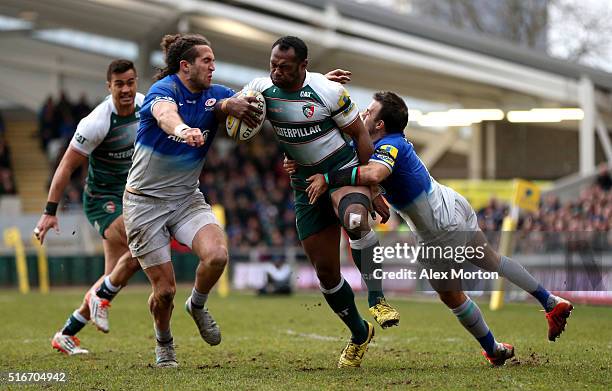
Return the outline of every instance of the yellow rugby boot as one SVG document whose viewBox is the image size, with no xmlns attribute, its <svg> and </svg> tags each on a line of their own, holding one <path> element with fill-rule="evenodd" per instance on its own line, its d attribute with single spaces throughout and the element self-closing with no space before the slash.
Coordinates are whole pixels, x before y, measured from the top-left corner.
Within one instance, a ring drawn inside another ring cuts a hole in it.
<svg viewBox="0 0 612 391">
<path fill-rule="evenodd" d="M 374 328 L 372 324 L 366 321 L 365 322 L 368 328 L 368 336 L 365 342 L 361 344 L 357 344 L 351 341 L 347 345 L 342 352 L 338 364 L 338 368 L 360 367 L 363 357 L 368 348 L 369 343 L 371 342 L 374 336 Z"/>
<path fill-rule="evenodd" d="M 383 329 L 393 326 L 398 326 L 400 319 L 400 315 L 398 311 L 391 306 L 386 302 L 385 298 L 379 298 L 377 304 L 369 308 L 370 313 L 371 313 L 375 320 Z"/>
</svg>

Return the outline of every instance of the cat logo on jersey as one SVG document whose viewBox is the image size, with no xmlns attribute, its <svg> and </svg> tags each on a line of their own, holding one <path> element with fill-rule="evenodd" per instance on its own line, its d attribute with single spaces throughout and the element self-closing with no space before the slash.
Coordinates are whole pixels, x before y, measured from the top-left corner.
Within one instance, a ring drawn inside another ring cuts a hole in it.
<svg viewBox="0 0 612 391">
<path fill-rule="evenodd" d="M 398 153 L 398 149 L 392 145 L 385 144 L 387 145 L 382 145 L 376 149 L 375 153 L 375 157 L 384 162 L 388 164 L 392 167 L 394 166 Z"/>
<path fill-rule="evenodd" d="M 314 114 L 315 108 L 314 104 L 306 104 L 302 106 L 302 108 L 303 112 L 306 117 L 307 118 L 311 118 Z"/>
<path fill-rule="evenodd" d="M 76 141 L 80 144 L 84 144 L 87 140 L 87 138 L 86 138 L 77 132 L 74 137 Z"/>
</svg>

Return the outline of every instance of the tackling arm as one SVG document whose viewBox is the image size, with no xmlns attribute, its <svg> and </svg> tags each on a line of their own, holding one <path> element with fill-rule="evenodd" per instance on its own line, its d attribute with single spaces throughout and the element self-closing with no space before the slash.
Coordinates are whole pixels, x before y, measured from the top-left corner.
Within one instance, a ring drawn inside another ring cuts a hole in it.
<svg viewBox="0 0 612 391">
<path fill-rule="evenodd" d="M 327 173 L 324 175 L 325 181 L 328 185 L 334 187 L 352 185 L 376 185 L 382 182 L 392 172 L 385 165 L 372 161 L 371 160 L 368 164 L 357 167 L 351 167 Z"/>
</svg>

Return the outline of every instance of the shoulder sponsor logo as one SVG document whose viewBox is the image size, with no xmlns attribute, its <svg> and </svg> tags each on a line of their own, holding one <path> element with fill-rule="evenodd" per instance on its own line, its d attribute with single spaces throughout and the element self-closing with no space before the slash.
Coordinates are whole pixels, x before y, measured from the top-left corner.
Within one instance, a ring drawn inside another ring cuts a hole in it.
<svg viewBox="0 0 612 391">
<path fill-rule="evenodd" d="M 300 91 L 300 97 L 305 98 L 311 98 L 311 92 L 307 91 Z"/>
<path fill-rule="evenodd" d="M 379 151 L 386 151 L 393 159 L 397 158 L 398 150 L 395 146 L 388 144 L 384 144 L 386 145 L 382 145 L 378 148 L 376 149 Z"/>
<path fill-rule="evenodd" d="M 74 138 L 79 144 L 84 144 L 87 140 L 87 138 L 86 138 L 79 133 L 77 133 L 79 132 L 75 133 Z"/>
<path fill-rule="evenodd" d="M 348 117 L 355 107 L 355 106 L 351 101 L 351 103 L 348 108 L 343 111 L 342 113 L 343 117 Z"/>
<path fill-rule="evenodd" d="M 315 108 L 314 104 L 306 104 L 302 106 L 303 115 L 304 114 L 306 118 L 310 118 L 313 117 L 315 109 Z"/>
<path fill-rule="evenodd" d="M 383 145 L 377 148 L 374 156 L 380 160 L 386 163 L 390 166 L 393 167 L 397 158 L 398 150 L 396 147 L 386 144 L 388 145 Z"/>
<path fill-rule="evenodd" d="M 175 102 L 173 98 L 168 96 L 158 96 L 154 98 L 153 103 L 156 103 L 160 101 L 166 101 L 174 103 Z"/>
<path fill-rule="evenodd" d="M 342 88 L 342 93 L 338 100 L 337 104 L 340 108 L 344 106 L 350 101 L 350 97 L 348 91 L 344 88 Z"/>
</svg>

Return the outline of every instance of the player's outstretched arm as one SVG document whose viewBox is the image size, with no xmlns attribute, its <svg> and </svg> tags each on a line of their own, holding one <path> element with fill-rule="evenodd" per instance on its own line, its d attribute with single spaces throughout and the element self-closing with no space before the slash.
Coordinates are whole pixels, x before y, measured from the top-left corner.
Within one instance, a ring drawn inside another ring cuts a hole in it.
<svg viewBox="0 0 612 391">
<path fill-rule="evenodd" d="M 159 126 L 166 134 L 173 135 L 185 141 L 189 145 L 195 147 L 199 147 L 203 145 L 205 141 L 202 133 L 199 128 L 193 128 L 184 123 L 178 112 L 178 107 L 174 102 L 160 101 L 155 104 L 152 109 L 152 113 Z"/>
<path fill-rule="evenodd" d="M 56 216 L 57 207 L 64 191 L 70 180 L 72 173 L 79 167 L 86 163 L 87 157 L 69 146 L 54 174 L 49 191 L 47 203 L 44 213 L 40 218 L 34 230 L 34 234 L 42 244 L 48 230 L 52 228 L 59 233 L 59 229 L 58 220 Z"/>
<path fill-rule="evenodd" d="M 311 204 L 315 202 L 329 187 L 356 186 L 362 185 L 367 186 L 377 185 L 385 179 L 391 172 L 385 165 L 374 162 L 370 162 L 366 165 L 355 167 L 351 167 L 323 174 L 316 174 L 311 176 L 306 180 L 309 184 L 306 190 Z"/>
<path fill-rule="evenodd" d="M 345 84 L 351 81 L 351 77 L 352 73 L 349 71 L 341 69 L 335 69 L 325 74 L 325 76 L 328 80 L 336 82 L 341 84 Z"/>
</svg>

